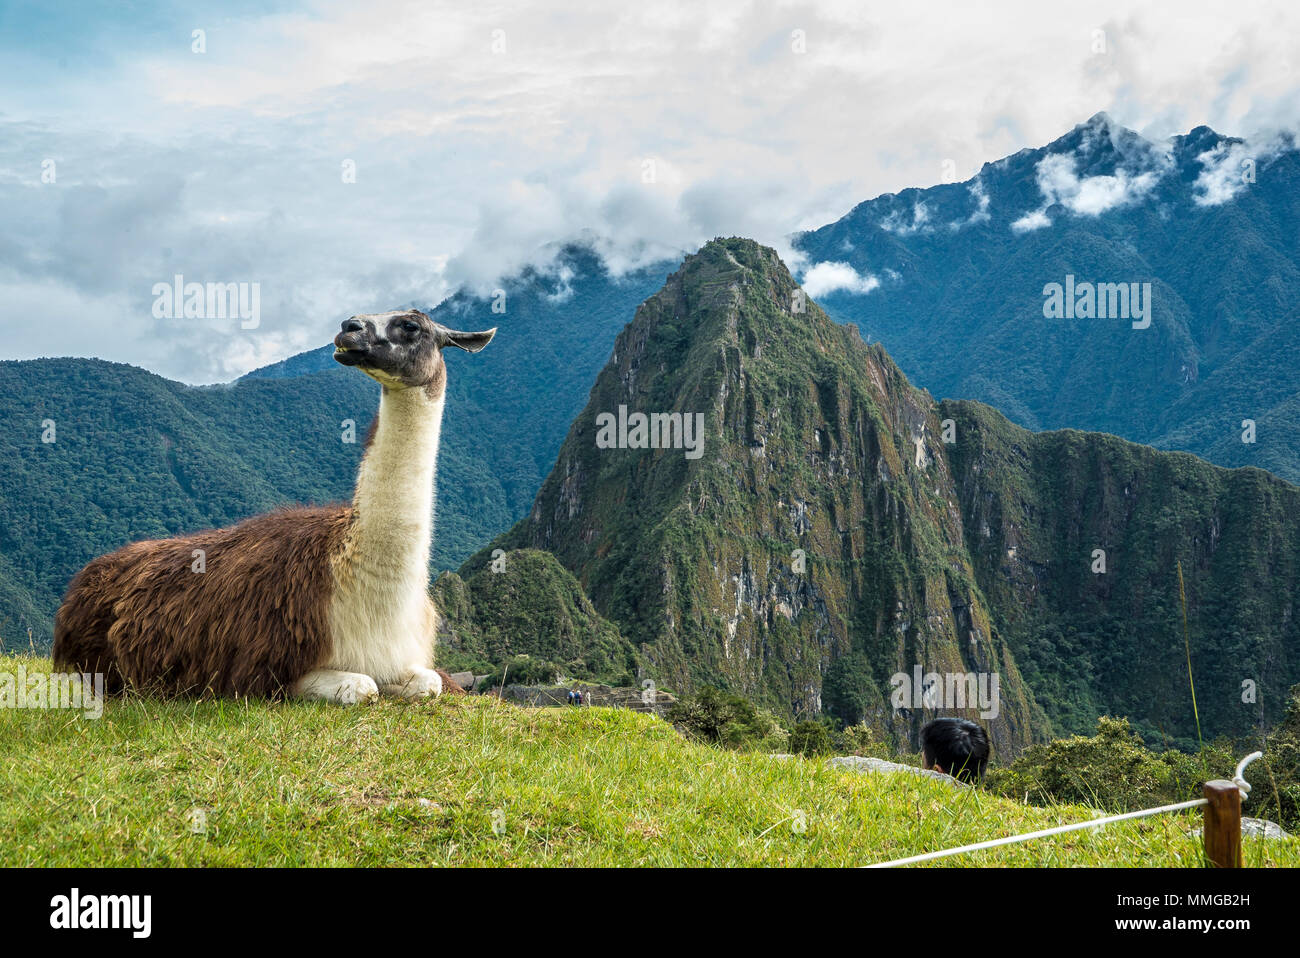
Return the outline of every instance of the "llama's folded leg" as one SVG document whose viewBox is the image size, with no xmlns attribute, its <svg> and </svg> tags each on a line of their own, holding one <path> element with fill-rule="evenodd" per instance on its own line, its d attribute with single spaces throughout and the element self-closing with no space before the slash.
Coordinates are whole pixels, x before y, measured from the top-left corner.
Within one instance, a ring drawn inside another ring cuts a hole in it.
<svg viewBox="0 0 1300 958">
<path fill-rule="evenodd" d="M 436 671 L 418 666 L 414 668 L 398 682 L 384 685 L 381 691 L 386 695 L 410 699 L 419 699 L 442 694 L 442 679 Z"/>
<path fill-rule="evenodd" d="M 379 690 L 375 680 L 366 674 L 328 669 L 321 669 L 310 672 L 295 683 L 291 693 L 300 698 L 323 700 L 345 705 L 372 702 L 378 698 Z"/>
</svg>

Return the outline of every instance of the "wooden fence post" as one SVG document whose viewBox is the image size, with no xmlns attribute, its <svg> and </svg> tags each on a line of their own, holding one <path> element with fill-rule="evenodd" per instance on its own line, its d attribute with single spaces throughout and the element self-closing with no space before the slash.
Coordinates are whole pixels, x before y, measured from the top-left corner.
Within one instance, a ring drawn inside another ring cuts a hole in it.
<svg viewBox="0 0 1300 958">
<path fill-rule="evenodd" d="M 1203 794 L 1208 803 L 1204 807 L 1203 841 L 1206 858 L 1215 868 L 1243 868 L 1241 833 L 1241 799 L 1238 787 L 1233 781 L 1215 780 L 1203 784 Z"/>
</svg>

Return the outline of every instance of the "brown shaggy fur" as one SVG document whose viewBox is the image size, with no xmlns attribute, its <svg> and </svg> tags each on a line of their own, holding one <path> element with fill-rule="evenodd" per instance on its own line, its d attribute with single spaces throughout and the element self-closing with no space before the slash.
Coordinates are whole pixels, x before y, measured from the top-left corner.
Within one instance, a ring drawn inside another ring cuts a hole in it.
<svg viewBox="0 0 1300 958">
<path fill-rule="evenodd" d="M 155 693 L 273 696 L 285 693 L 301 676 L 324 665 L 331 650 L 327 616 L 332 587 L 332 557 L 338 555 L 352 519 L 351 506 L 287 509 L 248 520 L 236 526 L 168 540 L 138 542 L 92 561 L 73 579 L 56 617 L 53 653 L 56 669 L 105 673 L 107 691 L 120 691 L 124 685 Z M 192 572 L 195 549 L 204 549 L 206 572 Z"/>
<path fill-rule="evenodd" d="M 448 672 L 443 669 L 435 669 L 442 680 L 442 694 L 467 694 L 465 689 L 453 680 Z"/>
</svg>

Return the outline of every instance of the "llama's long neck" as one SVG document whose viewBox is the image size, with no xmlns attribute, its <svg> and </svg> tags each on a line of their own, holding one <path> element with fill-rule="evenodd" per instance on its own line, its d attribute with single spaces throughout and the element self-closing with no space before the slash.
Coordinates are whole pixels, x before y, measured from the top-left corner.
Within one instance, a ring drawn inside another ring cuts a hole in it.
<svg viewBox="0 0 1300 958">
<path fill-rule="evenodd" d="M 426 586 L 433 530 L 436 463 L 444 404 L 443 395 L 431 399 L 425 389 L 415 388 L 382 390 L 377 427 L 358 473 L 353 502 L 355 513 L 352 541 L 355 560 L 364 570 L 387 575 L 400 574 L 405 580 L 417 576 Z"/>
</svg>

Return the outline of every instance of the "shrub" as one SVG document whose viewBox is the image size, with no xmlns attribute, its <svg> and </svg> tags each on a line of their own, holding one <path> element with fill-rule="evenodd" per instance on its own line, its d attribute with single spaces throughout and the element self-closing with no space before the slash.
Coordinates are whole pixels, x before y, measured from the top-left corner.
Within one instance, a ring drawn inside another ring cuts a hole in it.
<svg viewBox="0 0 1300 958">
<path fill-rule="evenodd" d="M 848 725 L 842 732 L 845 750 L 850 754 L 867 757 L 873 757 L 892 760 L 892 754 L 888 745 L 880 740 L 875 730 L 865 724 Z"/>
<path fill-rule="evenodd" d="M 779 751 L 785 748 L 787 734 L 772 714 L 759 708 L 742 696 L 710 686 L 703 686 L 693 694 L 681 697 L 671 707 L 667 715 L 669 721 L 681 728 L 691 737 L 739 750 L 752 750 Z"/>
<path fill-rule="evenodd" d="M 436 666 L 450 673 L 468 671 L 479 675 L 490 674 L 494 669 L 492 663 L 481 655 L 446 648 L 439 646 L 436 651 L 435 660 Z"/>
<path fill-rule="evenodd" d="M 812 757 L 831 754 L 835 749 L 832 736 L 826 725 L 818 721 L 802 721 L 797 723 L 790 735 L 789 746 L 793 753 Z"/>
<path fill-rule="evenodd" d="M 1293 834 L 1300 830 L 1300 683 L 1290 689 L 1287 707 L 1283 721 L 1268 735 L 1263 749 L 1265 757 L 1246 771 L 1246 778 L 1253 778 L 1250 797 L 1244 809 L 1246 814 L 1273 819 Z"/>
<path fill-rule="evenodd" d="M 1209 778 L 1231 778 L 1234 762 L 1230 743 L 1221 741 L 1206 746 L 1199 754 L 1192 755 L 1175 751 L 1156 753 L 1147 749 L 1127 719 L 1103 717 L 1097 721 L 1097 734 L 1091 737 L 1077 736 L 1030 747 L 1006 768 L 990 770 L 986 782 L 990 789 L 1006 796 L 1038 803 L 1060 802 L 1082 804 L 1113 812 L 1129 811 L 1200 797 L 1200 784 Z"/>
</svg>

